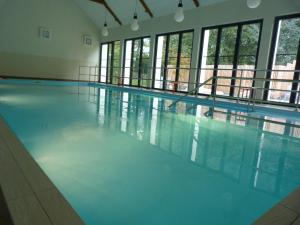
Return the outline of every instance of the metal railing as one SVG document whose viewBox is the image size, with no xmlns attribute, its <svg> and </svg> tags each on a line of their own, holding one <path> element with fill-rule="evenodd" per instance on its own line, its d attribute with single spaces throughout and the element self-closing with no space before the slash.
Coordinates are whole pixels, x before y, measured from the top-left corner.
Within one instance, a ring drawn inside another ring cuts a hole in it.
<svg viewBox="0 0 300 225">
<path fill-rule="evenodd" d="M 79 66 L 78 81 L 86 81 L 95 83 L 100 81 L 117 85 L 145 88 L 159 89 L 165 91 L 174 91 L 176 85 L 176 92 L 184 92 L 185 94 L 181 96 L 173 103 L 168 107 L 171 107 L 188 95 L 206 95 L 213 98 L 213 105 L 217 97 L 235 100 L 239 103 L 247 101 L 248 109 L 252 104 L 252 110 L 256 104 L 270 103 L 273 104 L 279 104 L 294 107 L 298 110 L 300 102 L 300 80 L 283 79 L 273 78 L 264 78 L 269 74 L 280 73 L 280 77 L 284 73 L 300 73 L 300 70 L 280 70 L 252 69 L 242 68 L 238 69 L 220 68 L 202 68 L 154 67 L 110 67 L 88 66 Z M 262 97 L 267 92 L 275 92 L 282 93 L 284 99 L 278 101 Z M 188 80 L 193 72 L 195 78 L 198 73 L 208 78 L 201 83 Z M 275 88 L 271 86 L 276 83 L 287 86 L 285 88 Z M 286 100 L 293 94 L 295 97 L 294 103 L 290 103 Z M 212 86 L 206 89 L 211 93 L 205 93 L 200 89 L 206 86 Z M 219 91 L 219 89 L 230 89 L 230 94 Z M 153 74 L 159 73 L 158 78 L 153 80 Z M 188 78 L 184 80 L 180 78 L 181 74 L 185 75 Z M 112 74 L 108 76 L 101 74 L 102 68 L 105 73 Z M 296 90 L 291 88 L 295 83 L 299 88 Z M 272 85 L 268 88 L 264 85 L 267 83 Z M 163 80 L 161 74 L 167 74 Z M 113 75 L 117 71 L 118 76 Z M 255 77 L 258 73 L 260 77 Z M 222 77 L 222 73 L 226 75 Z M 85 77 L 88 79 L 81 79 Z"/>
<path fill-rule="evenodd" d="M 198 89 L 205 85 L 209 82 L 213 80 L 214 78 L 212 77 L 208 79 L 205 82 L 197 84 L 196 87 L 197 88 L 195 88 L 191 91 L 190 91 L 184 95 L 182 96 L 178 99 L 168 106 L 170 108 L 175 105 L 185 97 L 189 95 L 196 94 L 197 96 L 198 92 Z"/>
</svg>

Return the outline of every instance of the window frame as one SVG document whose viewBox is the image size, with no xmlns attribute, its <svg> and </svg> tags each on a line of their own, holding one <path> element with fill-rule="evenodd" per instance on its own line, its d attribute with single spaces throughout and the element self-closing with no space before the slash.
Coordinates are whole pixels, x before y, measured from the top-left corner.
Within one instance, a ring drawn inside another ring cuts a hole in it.
<svg viewBox="0 0 300 225">
<path fill-rule="evenodd" d="M 122 49 L 122 44 L 121 40 L 116 40 L 112 41 L 104 42 L 100 43 L 100 48 L 99 67 L 99 74 L 98 81 L 99 83 L 103 83 L 112 84 L 113 78 L 113 74 L 114 52 L 115 42 L 120 42 L 120 49 Z M 102 59 L 102 46 L 107 44 L 108 45 L 107 58 L 107 68 L 110 68 L 109 75 L 107 72 L 106 77 L 106 82 L 101 82 L 101 77 Z M 109 59 L 110 46 L 109 48 L 110 43 L 112 47 L 111 50 L 111 58 Z M 121 54 L 120 56 L 120 63 L 121 61 Z M 109 61 L 110 59 L 110 65 L 108 65 Z"/>
<path fill-rule="evenodd" d="M 200 75 L 203 55 L 204 39 L 205 31 L 214 29 L 218 30 L 217 38 L 216 43 L 216 53 L 214 57 L 214 66 L 213 77 L 218 77 L 218 71 L 220 55 L 220 51 L 222 32 L 223 28 L 233 27 L 237 26 L 237 33 L 235 47 L 234 52 L 234 56 L 232 73 L 231 78 L 235 78 L 237 74 L 237 69 L 240 50 L 242 33 L 242 29 L 244 25 L 256 24 L 260 24 L 259 34 L 256 54 L 255 57 L 255 69 L 257 69 L 258 62 L 260 50 L 261 40 L 264 22 L 264 19 L 260 19 L 250 20 L 232 23 L 203 27 L 202 26 L 201 33 L 201 40 L 199 49 L 198 60 L 198 69 L 196 77 L 196 85 L 198 85 L 200 80 Z M 231 79 L 230 83 L 230 92 L 228 96 L 223 95 L 217 96 L 223 98 L 236 98 L 234 95 L 234 91 L 235 87 L 236 79 Z M 215 85 L 216 79 L 213 79 L 212 82 L 211 95 L 216 94 L 216 89 Z M 209 94 L 200 93 L 197 90 L 197 94 L 200 95 L 209 96 Z M 253 76 L 254 80 L 256 77 L 256 71 L 254 71 Z M 252 88 L 255 84 L 255 81 L 252 82 Z"/>
<path fill-rule="evenodd" d="M 274 57 L 275 57 L 276 44 L 278 32 L 279 24 L 280 20 L 298 18 L 300 18 L 300 13 L 295 13 L 297 14 L 292 14 L 279 16 L 275 17 L 273 28 L 271 43 L 270 52 L 269 50 L 268 66 L 268 70 L 266 74 L 266 79 L 271 79 L 272 75 Z M 291 92 L 290 98 L 288 103 L 284 103 L 276 101 L 268 100 L 268 96 L 270 87 L 270 81 L 266 81 L 264 87 L 264 91 L 263 100 L 266 101 L 276 104 L 280 105 L 293 104 L 297 104 L 297 92 Z M 295 70 L 300 70 L 300 37 L 299 40 L 299 44 L 297 53 L 296 60 Z M 293 80 L 290 81 L 300 80 L 300 72 L 294 72 Z M 294 82 L 292 85 L 291 90 L 297 91 L 300 85 L 299 84 Z"/>
<path fill-rule="evenodd" d="M 151 89 L 169 91 L 173 91 L 171 90 L 166 89 L 166 71 L 167 71 L 166 67 L 168 62 L 169 54 L 169 44 L 170 36 L 178 34 L 179 35 L 177 56 L 175 82 L 178 82 L 180 69 L 179 70 L 180 64 L 182 45 L 182 37 L 184 33 L 192 33 L 193 35 L 192 49 L 190 57 L 191 58 L 190 67 L 191 69 L 193 54 L 194 41 L 195 35 L 195 30 L 193 29 L 186 29 L 188 30 L 183 30 L 156 34 L 155 41 L 155 45 L 153 59 L 152 83 L 151 88 Z M 161 36 L 166 36 L 167 39 L 166 42 L 165 52 L 166 50 L 164 62 L 163 77 L 163 87 L 162 89 L 158 88 L 155 88 L 155 81 L 156 65 L 157 61 L 156 59 L 158 44 L 158 38 Z M 175 91 L 176 92 L 187 93 L 184 91 L 178 91 L 178 86 L 177 84 Z M 191 71 L 189 72 L 189 76 L 190 78 Z M 188 87 L 190 83 L 191 82 L 188 82 Z"/>
<path fill-rule="evenodd" d="M 142 58 L 144 40 L 145 38 L 149 38 L 150 42 L 150 49 L 151 47 L 151 38 L 150 34 L 145 36 L 124 39 L 123 50 L 123 65 L 124 65 L 122 69 L 122 85 L 136 87 L 142 87 L 141 84 L 141 69 L 140 65 L 142 64 Z M 139 51 L 140 56 L 139 60 L 138 79 L 138 85 L 132 85 L 132 74 L 133 62 L 134 44 L 136 40 L 140 40 L 141 41 L 140 52 Z M 129 85 L 124 84 L 125 67 L 126 55 L 126 42 L 128 41 L 132 41 L 131 51 L 130 68 Z"/>
</svg>

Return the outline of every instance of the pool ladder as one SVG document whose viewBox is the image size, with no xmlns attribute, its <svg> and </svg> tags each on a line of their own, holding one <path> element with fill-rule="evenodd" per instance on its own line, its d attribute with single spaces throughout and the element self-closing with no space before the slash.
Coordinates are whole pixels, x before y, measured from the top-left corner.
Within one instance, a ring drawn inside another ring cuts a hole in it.
<svg viewBox="0 0 300 225">
<path fill-rule="evenodd" d="M 247 99 L 246 101 L 247 105 L 246 110 L 247 108 L 247 112 L 253 112 L 255 109 L 256 100 L 255 102 L 256 94 L 257 87 L 249 87 L 245 88 L 241 87 L 241 81 L 238 90 L 238 95 L 236 99 L 236 103 L 240 104 L 240 99 Z M 202 83 L 198 84 L 194 89 L 185 94 L 181 96 L 167 107 L 170 109 L 175 106 L 178 102 L 182 100 L 186 97 L 190 95 L 194 95 L 197 96 L 198 90 L 203 86 L 207 84 L 211 81 L 213 81 L 212 86 L 214 88 L 213 95 L 209 95 L 206 99 L 212 98 L 212 107 L 214 111 L 216 100 L 216 90 L 218 77 L 211 77 Z M 188 111 L 194 108 L 194 107 L 198 105 L 196 104 L 188 108 L 187 111 Z M 242 92 L 242 95 L 239 94 Z"/>
</svg>

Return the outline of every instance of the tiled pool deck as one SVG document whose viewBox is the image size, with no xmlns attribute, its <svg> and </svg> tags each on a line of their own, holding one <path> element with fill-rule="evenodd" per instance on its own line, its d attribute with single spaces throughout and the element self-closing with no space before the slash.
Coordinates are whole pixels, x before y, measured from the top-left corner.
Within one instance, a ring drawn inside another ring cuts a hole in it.
<svg viewBox="0 0 300 225">
<path fill-rule="evenodd" d="M 300 225 L 300 187 L 299 189 L 292 193 L 285 199 L 281 202 L 275 206 L 255 223 L 253 224 L 256 225 Z"/>
</svg>

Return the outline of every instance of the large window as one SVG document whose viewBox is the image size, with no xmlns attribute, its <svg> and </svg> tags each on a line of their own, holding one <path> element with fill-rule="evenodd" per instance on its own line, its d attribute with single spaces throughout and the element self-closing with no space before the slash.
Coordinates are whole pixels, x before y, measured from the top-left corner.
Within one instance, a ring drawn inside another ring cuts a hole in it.
<svg viewBox="0 0 300 225">
<path fill-rule="evenodd" d="M 156 46 L 155 65 L 154 74 L 153 87 L 157 89 L 169 90 L 180 91 L 188 91 L 188 86 L 190 73 L 193 37 L 193 31 L 185 31 L 181 32 L 158 35 L 156 39 Z"/>
<path fill-rule="evenodd" d="M 300 70 L 300 14 L 296 15 L 276 18 L 273 35 L 272 50 L 271 48 L 270 56 L 269 69 L 275 70 L 268 73 L 267 77 L 273 79 L 282 81 L 272 81 L 266 83 L 266 88 L 270 90 L 265 92 L 265 99 L 271 101 L 289 103 L 300 103 L 298 95 L 297 90 L 299 90 L 299 84 L 294 81 L 299 81 L 299 72 L 295 72 L 294 70 Z"/>
<path fill-rule="evenodd" d="M 202 29 L 202 38 L 200 62 L 199 65 L 201 69 L 198 74 L 198 82 L 202 83 L 213 77 L 218 77 L 218 79 L 214 79 L 206 85 L 199 88 L 199 93 L 209 95 L 215 93 L 221 96 L 225 96 L 242 97 L 243 90 L 253 86 L 253 82 L 249 79 L 237 79 L 240 78 L 251 78 L 255 77 L 255 72 L 253 71 L 256 67 L 262 25 L 262 21 L 253 21 L 249 22 L 225 25 L 206 28 Z M 249 97 L 249 91 L 248 95 L 244 95 L 244 97 Z"/>
<path fill-rule="evenodd" d="M 121 54 L 120 56 L 121 49 L 121 45 L 120 41 L 115 41 L 113 42 L 105 43 L 101 44 L 100 70 L 100 74 L 99 81 L 102 82 L 106 83 L 119 84 L 121 77 Z"/>
<path fill-rule="evenodd" d="M 150 87 L 151 81 L 150 70 L 149 66 L 150 60 L 150 37 L 144 37 L 140 38 L 130 39 L 125 41 L 124 61 L 123 78 L 123 84 L 126 85 L 146 87 Z"/>
</svg>

